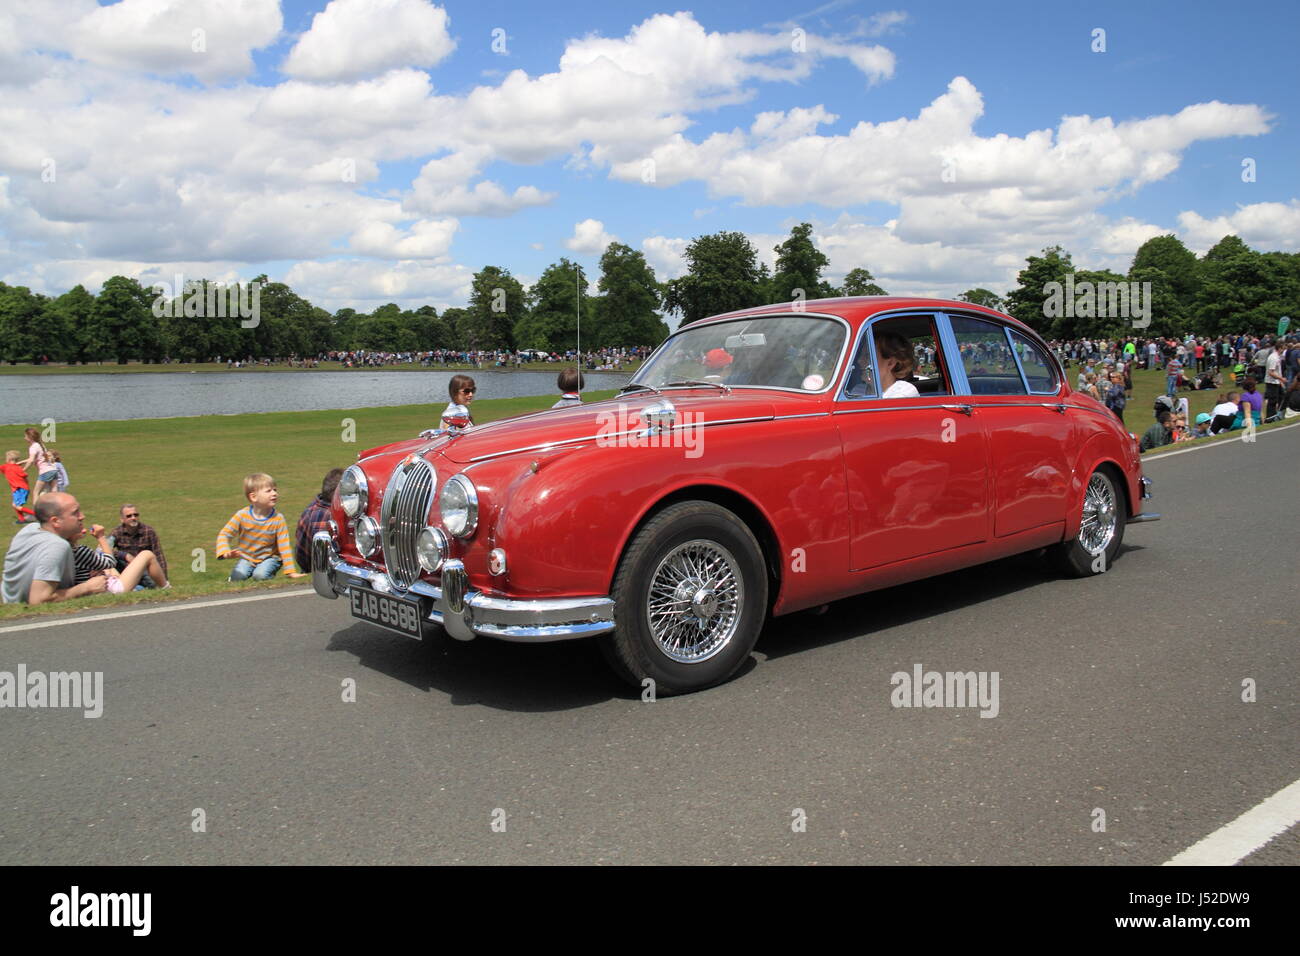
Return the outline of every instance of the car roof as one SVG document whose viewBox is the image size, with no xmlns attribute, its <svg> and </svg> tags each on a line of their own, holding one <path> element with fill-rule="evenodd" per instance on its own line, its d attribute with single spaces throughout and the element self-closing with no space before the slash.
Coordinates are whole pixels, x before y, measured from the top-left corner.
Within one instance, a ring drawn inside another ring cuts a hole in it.
<svg viewBox="0 0 1300 956">
<path fill-rule="evenodd" d="M 934 310 L 975 312 L 1001 321 L 1020 331 L 1028 332 L 1035 338 L 1043 337 L 1024 323 L 1012 316 L 973 303 L 936 298 L 891 296 L 859 296 L 818 299 L 757 306 L 705 318 L 680 326 L 678 330 L 723 320 L 798 312 L 836 315 L 855 324 L 881 313 L 902 310 Z"/>
</svg>

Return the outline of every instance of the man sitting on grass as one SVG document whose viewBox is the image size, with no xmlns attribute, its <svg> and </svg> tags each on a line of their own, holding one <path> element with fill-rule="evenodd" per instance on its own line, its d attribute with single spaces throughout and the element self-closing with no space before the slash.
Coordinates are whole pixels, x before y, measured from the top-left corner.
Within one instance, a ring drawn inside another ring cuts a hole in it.
<svg viewBox="0 0 1300 956">
<path fill-rule="evenodd" d="M 121 524 L 115 528 L 109 539 L 118 572 L 123 572 L 140 553 L 147 550 L 153 553 L 166 578 L 167 564 L 156 530 L 141 521 L 139 508 L 129 502 L 120 508 Z M 145 588 L 154 588 L 160 586 L 146 570 L 138 583 Z"/>
<path fill-rule="evenodd" d="M 263 473 L 254 473 L 244 479 L 244 493 L 251 505 L 236 512 L 219 533 L 216 545 L 216 555 L 219 560 L 228 558 L 237 559 L 229 577 L 229 581 L 256 580 L 269 580 L 283 567 L 288 577 L 303 577 L 297 570 L 285 519 L 274 507 L 278 499 L 278 492 L 273 477 Z"/>
<path fill-rule="evenodd" d="M 35 503 L 36 523 L 26 525 L 15 535 L 5 559 L 1 592 L 4 603 L 25 603 L 33 605 L 62 601 L 107 591 L 107 579 L 102 575 L 95 575 L 81 584 L 76 584 L 72 544 L 85 533 L 84 516 L 76 498 L 66 493 L 48 492 Z"/>
<path fill-rule="evenodd" d="M 1161 411 L 1157 417 L 1156 423 L 1149 427 L 1140 440 L 1140 451 L 1145 451 L 1171 443 L 1173 439 L 1171 433 L 1172 413 L 1168 411 Z"/>
</svg>

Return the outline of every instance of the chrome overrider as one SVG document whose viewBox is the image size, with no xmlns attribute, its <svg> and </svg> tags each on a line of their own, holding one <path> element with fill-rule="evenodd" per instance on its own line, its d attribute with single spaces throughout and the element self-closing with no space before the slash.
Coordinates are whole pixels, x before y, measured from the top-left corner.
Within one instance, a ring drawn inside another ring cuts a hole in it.
<svg viewBox="0 0 1300 956">
<path fill-rule="evenodd" d="M 1153 483 L 1151 479 L 1144 476 L 1139 478 L 1140 486 L 1140 496 L 1142 501 L 1149 500 L 1153 497 Z M 1129 518 L 1126 523 L 1129 524 L 1142 523 L 1160 520 L 1162 516 L 1157 513 L 1145 512 Z"/>
<path fill-rule="evenodd" d="M 416 579 L 404 593 L 398 594 L 383 571 L 352 565 L 342 559 L 329 532 L 316 532 L 312 541 L 312 585 L 320 596 L 333 599 L 359 586 L 398 598 L 418 601 L 422 620 L 442 626 L 452 638 L 467 641 L 481 635 L 514 642 L 537 643 L 582 638 L 614 631 L 614 601 L 608 596 L 527 600 L 493 597 L 471 589 L 462 561 L 449 558 L 441 569 L 440 586 Z"/>
</svg>

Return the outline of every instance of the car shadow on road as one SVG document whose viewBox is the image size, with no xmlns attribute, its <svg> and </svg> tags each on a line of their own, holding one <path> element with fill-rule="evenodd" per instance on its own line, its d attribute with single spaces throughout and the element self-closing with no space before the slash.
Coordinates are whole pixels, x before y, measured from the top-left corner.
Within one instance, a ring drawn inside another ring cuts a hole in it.
<svg viewBox="0 0 1300 956">
<path fill-rule="evenodd" d="M 359 664 L 421 691 L 445 693 L 454 705 L 479 705 L 508 711 L 545 712 L 580 708 L 613 700 L 640 701 L 640 691 L 618 680 L 603 660 L 596 642 L 605 638 L 527 645 L 482 638 L 463 643 L 441 634 L 420 642 L 366 623 L 357 622 L 334 633 L 326 649 L 352 654 Z M 770 660 L 911 623 L 1062 579 L 1039 555 L 1031 553 L 837 601 L 821 615 L 808 611 L 769 621 L 758 640 L 755 651 Z M 759 664 L 752 653 L 733 679 L 741 679 Z M 1142 548 L 1125 544 L 1122 553 Z"/>
<path fill-rule="evenodd" d="M 360 621 L 333 634 L 327 649 L 354 654 L 359 664 L 420 690 L 446 694 L 454 705 L 481 705 L 509 711 L 534 712 L 558 711 L 588 706 L 622 696 L 633 697 L 637 694 L 615 677 L 602 660 L 592 640 L 566 641 L 533 645 L 517 644 L 485 638 L 463 643 L 441 634 L 418 641 Z"/>
<path fill-rule="evenodd" d="M 993 601 L 1003 596 L 1063 579 L 1041 551 L 1021 554 L 942 575 L 842 599 L 822 609 L 805 611 L 771 620 L 759 638 L 755 650 L 770 660 L 906 625 L 922 622 L 952 611 Z M 1131 551 L 1141 551 L 1143 546 L 1122 544 L 1117 560 Z"/>
</svg>

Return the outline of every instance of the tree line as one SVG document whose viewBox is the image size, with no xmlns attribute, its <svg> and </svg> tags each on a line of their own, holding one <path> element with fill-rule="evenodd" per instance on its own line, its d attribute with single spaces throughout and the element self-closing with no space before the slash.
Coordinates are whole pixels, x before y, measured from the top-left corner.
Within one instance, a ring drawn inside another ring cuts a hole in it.
<svg viewBox="0 0 1300 956">
<path fill-rule="evenodd" d="M 287 286 L 260 277 L 257 322 L 213 316 L 174 297 L 159 314 L 159 295 L 131 277 L 112 276 L 95 296 L 79 285 L 55 299 L 0 282 L 0 361 L 17 362 L 206 361 L 218 356 L 260 359 L 346 350 L 392 351 L 530 349 L 561 351 L 577 347 L 579 307 L 585 348 L 656 345 L 669 334 L 661 312 L 679 312 L 683 322 L 761 304 L 842 296 L 887 294 L 865 267 L 852 268 L 838 287 L 822 278 L 829 261 L 813 242 L 811 224 L 800 222 L 776 248 L 775 268 L 770 271 L 744 233 L 725 231 L 695 238 L 685 249 L 686 273 L 661 283 L 642 254 L 621 243 L 611 243 L 600 258 L 596 296 L 589 294 L 587 276 L 567 257 L 549 266 L 528 290 L 505 268 L 488 265 L 473 276 L 468 304 L 441 312 L 428 305 L 406 310 L 392 302 L 365 314 L 346 307 L 331 313 L 314 305 Z M 1144 334 L 1266 332 L 1276 328 L 1278 316 L 1300 310 L 1300 254 L 1255 251 L 1230 234 L 1199 258 L 1172 234 L 1149 239 L 1137 250 L 1127 276 L 1109 271 L 1075 270 L 1069 253 L 1057 245 L 1029 258 L 1016 287 L 1003 296 L 984 288 L 970 289 L 958 298 L 1011 313 L 1052 340 L 1121 335 L 1135 328 L 1128 317 L 1060 314 L 1045 308 L 1051 284 L 1073 273 L 1073 282 L 1150 282 L 1152 315 Z M 201 298 L 214 284 L 204 281 L 195 290 Z"/>
</svg>

